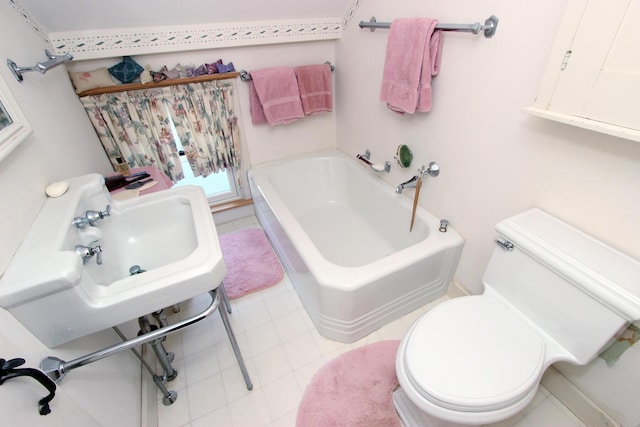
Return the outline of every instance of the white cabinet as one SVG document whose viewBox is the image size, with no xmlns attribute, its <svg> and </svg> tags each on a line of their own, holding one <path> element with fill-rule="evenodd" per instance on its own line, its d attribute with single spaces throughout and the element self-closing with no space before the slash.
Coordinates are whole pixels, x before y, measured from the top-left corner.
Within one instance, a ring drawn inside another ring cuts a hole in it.
<svg viewBox="0 0 640 427">
<path fill-rule="evenodd" d="M 569 0 L 568 5 L 551 54 L 534 106 L 526 108 L 526 112 L 542 117 L 640 142 L 640 0 Z"/>
</svg>

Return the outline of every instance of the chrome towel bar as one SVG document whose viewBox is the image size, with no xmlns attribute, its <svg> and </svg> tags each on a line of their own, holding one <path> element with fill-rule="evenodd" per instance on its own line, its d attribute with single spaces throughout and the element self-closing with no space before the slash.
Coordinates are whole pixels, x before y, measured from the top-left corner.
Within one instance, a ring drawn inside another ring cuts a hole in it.
<svg viewBox="0 0 640 427">
<path fill-rule="evenodd" d="M 241 81 L 246 82 L 252 80 L 250 73 L 245 70 L 241 70 L 240 73 L 239 78 L 240 76 Z M 329 65 L 332 72 L 335 70 L 335 66 L 329 61 L 324 61 L 326 62 L 324 63 Z"/>
<path fill-rule="evenodd" d="M 493 15 L 486 19 L 484 25 L 477 22 L 473 24 L 454 24 L 438 23 L 435 28 L 444 31 L 451 31 L 470 32 L 474 34 L 478 34 L 483 30 L 485 38 L 490 38 L 495 34 L 498 22 L 498 18 Z M 369 22 L 363 21 L 359 23 L 359 28 L 369 28 L 373 32 L 377 28 L 390 28 L 391 24 L 390 22 L 377 22 L 375 17 L 372 17 Z"/>
</svg>

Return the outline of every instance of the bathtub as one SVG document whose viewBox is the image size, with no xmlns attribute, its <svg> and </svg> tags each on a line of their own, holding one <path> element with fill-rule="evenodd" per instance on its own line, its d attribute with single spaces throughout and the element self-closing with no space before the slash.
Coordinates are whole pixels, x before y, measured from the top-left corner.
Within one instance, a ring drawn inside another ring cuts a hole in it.
<svg viewBox="0 0 640 427">
<path fill-rule="evenodd" d="M 409 232 L 412 202 L 408 197 L 396 194 L 393 187 L 379 178 L 365 165 L 337 151 L 332 151 L 256 166 L 247 173 L 257 216 L 304 306 L 320 334 L 331 339 L 348 343 L 356 341 L 401 316 L 432 301 L 445 294 L 456 270 L 464 240 L 450 226 L 446 232 L 438 232 L 440 220 L 424 209 L 418 206 L 413 232 Z M 423 185 L 423 197 L 428 197 L 429 185 L 429 179 Z"/>
</svg>

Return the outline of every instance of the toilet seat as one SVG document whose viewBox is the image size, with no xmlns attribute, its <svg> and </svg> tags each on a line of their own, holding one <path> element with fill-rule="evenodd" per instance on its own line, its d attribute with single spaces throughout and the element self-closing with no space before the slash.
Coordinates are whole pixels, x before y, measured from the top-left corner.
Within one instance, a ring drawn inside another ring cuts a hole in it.
<svg viewBox="0 0 640 427">
<path fill-rule="evenodd" d="M 535 393 L 541 376 L 545 368 L 545 341 L 541 335 L 528 321 L 496 297 L 483 295 L 458 298 L 446 301 L 425 314 L 412 326 L 403 343 L 401 355 L 404 374 L 412 386 L 413 391 L 437 407 L 460 412 L 484 412 L 497 411 L 514 405 Z"/>
</svg>

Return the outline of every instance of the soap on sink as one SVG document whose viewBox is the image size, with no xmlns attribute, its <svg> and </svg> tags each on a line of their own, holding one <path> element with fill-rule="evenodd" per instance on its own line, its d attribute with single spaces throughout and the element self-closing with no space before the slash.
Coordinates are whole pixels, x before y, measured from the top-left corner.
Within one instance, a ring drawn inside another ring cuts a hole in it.
<svg viewBox="0 0 640 427">
<path fill-rule="evenodd" d="M 69 188 L 69 183 L 65 181 L 55 182 L 50 184 L 46 187 L 45 192 L 48 197 L 56 198 L 61 196 L 66 193 Z"/>
</svg>

